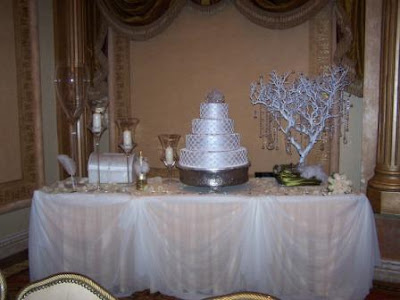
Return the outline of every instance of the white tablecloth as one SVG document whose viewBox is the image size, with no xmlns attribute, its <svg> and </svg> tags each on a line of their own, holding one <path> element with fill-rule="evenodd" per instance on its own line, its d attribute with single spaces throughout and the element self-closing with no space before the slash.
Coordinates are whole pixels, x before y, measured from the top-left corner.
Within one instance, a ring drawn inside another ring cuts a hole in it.
<svg viewBox="0 0 400 300">
<path fill-rule="evenodd" d="M 125 296 L 141 290 L 148 289 L 184 299 L 196 299 L 243 290 L 268 293 L 284 299 L 364 299 L 372 284 L 374 266 L 380 264 L 380 259 L 374 219 L 368 199 L 362 194 L 328 196 L 314 195 L 247 195 L 231 193 L 223 194 L 145 194 L 141 196 L 119 193 L 75 193 L 53 194 L 35 191 L 30 218 L 29 255 L 31 279 L 36 280 L 58 272 L 77 272 L 91 277 L 117 296 Z"/>
</svg>

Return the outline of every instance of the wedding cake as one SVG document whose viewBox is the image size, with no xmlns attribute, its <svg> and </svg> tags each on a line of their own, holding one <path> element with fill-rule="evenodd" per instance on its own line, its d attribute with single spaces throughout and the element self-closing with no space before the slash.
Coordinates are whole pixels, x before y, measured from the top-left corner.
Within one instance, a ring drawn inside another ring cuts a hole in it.
<svg viewBox="0 0 400 300">
<path fill-rule="evenodd" d="M 194 176 L 194 173 L 188 174 L 187 171 L 191 170 L 200 174 L 203 178 L 200 183 L 194 178 L 190 182 L 194 181 L 195 185 L 210 185 L 214 186 L 239 184 L 248 180 L 247 172 L 249 163 L 246 149 L 240 145 L 240 135 L 234 132 L 234 121 L 228 117 L 228 104 L 224 102 L 224 97 L 219 91 L 215 90 L 208 94 L 206 101 L 200 104 L 200 118 L 192 119 L 192 130 L 191 134 L 186 135 L 186 147 L 181 149 L 178 167 L 182 170 L 186 171 L 186 175 Z M 188 181 L 181 172 L 181 181 Z M 229 179 L 227 183 L 223 176 L 234 177 Z M 234 171 L 236 169 L 244 169 L 240 172 Z M 232 171 L 236 173 L 241 175 L 233 175 Z M 210 174 L 212 174 L 212 179 L 210 184 Z M 234 178 L 236 176 L 240 176 L 240 178 Z M 242 175 L 245 171 L 245 176 Z M 207 171 L 205 173 L 200 171 Z"/>
</svg>

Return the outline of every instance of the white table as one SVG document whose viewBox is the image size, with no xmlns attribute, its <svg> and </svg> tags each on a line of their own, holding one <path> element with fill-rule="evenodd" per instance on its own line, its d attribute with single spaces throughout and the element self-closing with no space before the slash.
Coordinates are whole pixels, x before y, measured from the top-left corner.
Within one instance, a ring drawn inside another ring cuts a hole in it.
<svg viewBox="0 0 400 300">
<path fill-rule="evenodd" d="M 284 299 L 364 299 L 372 284 L 374 266 L 380 264 L 380 258 L 373 214 L 368 199 L 362 194 L 328 196 L 316 195 L 274 195 L 261 192 L 253 192 L 251 187 L 260 183 L 253 180 L 242 188 L 242 192 L 231 192 L 218 194 L 180 193 L 146 193 L 138 194 L 116 193 L 63 193 L 53 194 L 40 191 L 35 192 L 31 211 L 29 245 L 29 255 L 31 279 L 36 280 L 58 272 L 77 272 L 91 277 L 117 296 L 127 296 L 138 290 L 148 289 L 184 299 L 200 299 L 209 296 L 244 290 L 268 293 Z"/>
</svg>

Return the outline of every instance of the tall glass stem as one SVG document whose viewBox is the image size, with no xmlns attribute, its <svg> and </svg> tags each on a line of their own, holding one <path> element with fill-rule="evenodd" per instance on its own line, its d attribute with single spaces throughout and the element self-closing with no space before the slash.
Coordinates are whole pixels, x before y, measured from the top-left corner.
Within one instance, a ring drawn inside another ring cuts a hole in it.
<svg viewBox="0 0 400 300">
<path fill-rule="evenodd" d="M 129 184 L 131 182 L 130 179 L 129 164 L 129 157 L 130 157 L 129 153 L 126 153 L 126 157 L 127 173 L 127 183 Z"/>
<path fill-rule="evenodd" d="M 99 134 L 95 134 L 95 148 L 97 159 L 97 189 L 99 192 L 100 188 L 100 153 L 99 148 L 100 136 Z"/>
<path fill-rule="evenodd" d="M 172 173 L 173 165 L 167 165 L 168 181 L 170 184 L 172 181 Z"/>
</svg>

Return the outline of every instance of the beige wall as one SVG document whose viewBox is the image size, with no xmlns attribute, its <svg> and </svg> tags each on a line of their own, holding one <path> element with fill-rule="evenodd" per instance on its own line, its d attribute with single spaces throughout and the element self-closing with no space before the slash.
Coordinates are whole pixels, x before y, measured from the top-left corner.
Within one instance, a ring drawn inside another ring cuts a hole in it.
<svg viewBox="0 0 400 300">
<path fill-rule="evenodd" d="M 238 12 L 234 5 L 230 4 L 221 11 L 212 15 L 202 14 L 185 6 L 183 11 L 163 33 L 145 42 L 131 42 L 131 75 L 133 86 L 131 93 L 132 115 L 141 119 L 137 131 L 138 150 L 143 150 L 153 167 L 161 167 L 157 152 L 160 147 L 157 135 L 163 133 L 177 133 L 183 135 L 178 148 L 185 146 L 184 136 L 191 132 L 191 120 L 199 117 L 199 107 L 206 94 L 213 88 L 220 89 L 224 94 L 230 110 L 230 117 L 235 121 L 235 131 L 241 134 L 242 145 L 247 147 L 252 165 L 250 172 L 271 170 L 274 164 L 286 162 L 297 162 L 297 156 L 291 157 L 282 152 L 261 150 L 261 141 L 258 137 L 259 129 L 258 120 L 253 119 L 253 108 L 249 100 L 250 83 L 258 79 L 260 74 L 266 74 L 274 70 L 281 72 L 292 70 L 307 72 L 309 67 L 309 22 L 287 30 L 271 30 L 255 25 Z"/>
<path fill-rule="evenodd" d="M 349 132 L 347 133 L 348 139 L 347 145 L 341 142 L 340 149 L 339 172 L 345 174 L 352 182 L 354 191 L 360 191 L 361 185 L 361 165 L 362 159 L 361 155 L 363 130 L 362 126 L 363 114 L 363 99 L 357 97 L 353 95 L 350 98 L 350 103 L 351 101 Z"/>
</svg>

